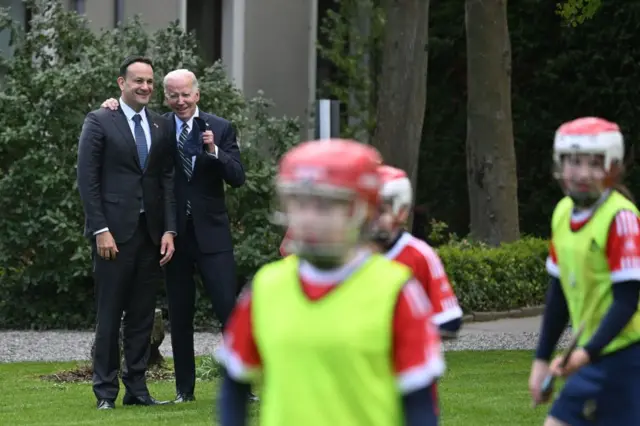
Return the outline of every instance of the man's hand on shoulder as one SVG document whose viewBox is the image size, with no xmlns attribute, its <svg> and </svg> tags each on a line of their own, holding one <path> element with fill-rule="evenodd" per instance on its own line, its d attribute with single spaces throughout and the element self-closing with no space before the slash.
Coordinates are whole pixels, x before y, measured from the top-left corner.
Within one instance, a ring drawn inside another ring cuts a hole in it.
<svg viewBox="0 0 640 426">
<path fill-rule="evenodd" d="M 101 105 L 102 108 L 106 108 L 114 111 L 118 109 L 119 105 L 119 101 L 117 99 L 113 98 L 108 98 L 110 99 L 105 100 Z"/>
<path fill-rule="evenodd" d="M 175 251 L 174 242 L 174 234 L 170 232 L 165 232 L 161 240 L 160 253 L 162 257 L 160 261 L 160 266 L 166 265 L 171 259 Z"/>
</svg>

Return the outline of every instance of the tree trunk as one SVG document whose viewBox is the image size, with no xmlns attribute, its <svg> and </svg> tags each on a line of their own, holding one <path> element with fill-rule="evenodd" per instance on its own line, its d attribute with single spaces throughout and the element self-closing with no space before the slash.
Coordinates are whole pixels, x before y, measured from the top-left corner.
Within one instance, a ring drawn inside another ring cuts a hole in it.
<svg viewBox="0 0 640 426">
<path fill-rule="evenodd" d="M 470 208 L 470 230 L 473 237 L 493 245 L 519 239 L 519 228 L 516 163 L 513 133 L 511 102 L 511 55 L 506 0 L 465 0 L 468 96 L 467 109 L 467 174 Z"/>
<path fill-rule="evenodd" d="M 371 144 L 380 151 L 385 163 L 405 170 L 410 178 L 414 188 L 417 176 L 418 161 L 426 101 L 427 54 L 429 6 L 429 0 L 386 0 L 385 5 L 386 26 L 383 47 L 381 72 L 378 90 L 378 97 L 376 117 L 376 127 Z"/>
</svg>

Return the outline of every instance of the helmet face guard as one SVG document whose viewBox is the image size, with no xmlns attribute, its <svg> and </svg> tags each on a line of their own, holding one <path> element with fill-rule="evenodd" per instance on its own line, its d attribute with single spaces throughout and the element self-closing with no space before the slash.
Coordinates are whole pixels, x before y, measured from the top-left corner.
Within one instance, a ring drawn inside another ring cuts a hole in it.
<svg viewBox="0 0 640 426">
<path fill-rule="evenodd" d="M 294 253 L 308 261 L 319 266 L 330 266 L 338 264 L 360 242 L 361 236 L 360 230 L 367 216 L 366 204 L 354 198 L 335 197 L 312 195 L 295 191 L 281 197 L 283 225 L 287 225 L 287 235 L 285 251 L 289 253 Z"/>
<path fill-rule="evenodd" d="M 401 230 L 407 219 L 409 210 L 412 204 L 413 193 L 411 183 L 404 171 L 400 169 L 387 166 L 380 166 L 378 170 L 382 183 L 380 191 L 380 201 L 378 215 L 373 227 L 373 237 L 374 241 L 380 244 L 385 245 L 389 244 L 395 237 L 400 229 Z"/>
<path fill-rule="evenodd" d="M 282 159 L 276 185 L 280 208 L 276 216 L 280 223 L 288 227 L 284 251 L 298 256 L 318 266 L 329 267 L 339 265 L 351 251 L 362 242 L 364 236 L 363 231 L 377 202 L 379 185 L 376 170 L 378 154 L 373 148 L 353 141 L 330 140 L 324 141 L 307 142 L 294 148 Z"/>
</svg>

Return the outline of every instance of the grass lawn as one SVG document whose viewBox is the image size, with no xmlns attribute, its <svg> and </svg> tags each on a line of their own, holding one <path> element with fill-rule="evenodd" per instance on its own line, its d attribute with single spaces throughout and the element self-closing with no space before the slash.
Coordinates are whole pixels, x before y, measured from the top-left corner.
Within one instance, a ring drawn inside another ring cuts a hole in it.
<svg viewBox="0 0 640 426">
<path fill-rule="evenodd" d="M 218 384 L 214 382 L 198 382 L 196 390 L 198 400 L 194 403 L 150 408 L 140 407 L 122 407 L 119 399 L 116 410 L 99 413 L 95 408 L 95 401 L 89 384 L 61 384 L 40 380 L 40 375 L 73 368 L 74 363 L 18 363 L 14 364 L 0 364 L 0 393 L 2 400 L 0 407 L 0 425 L 117 425 L 130 424 L 212 425 L 213 396 Z M 442 412 L 442 426 L 481 426 L 488 425 L 532 426 L 541 425 L 547 408 L 531 409 L 527 388 L 527 382 L 531 359 L 531 353 L 527 351 L 491 351 L 487 352 L 447 352 L 448 373 L 439 386 Z M 168 382 L 152 382 L 148 385 L 153 395 L 160 399 L 171 399 L 174 395 L 174 383 Z M 254 425 L 257 416 L 254 412 Z"/>
</svg>

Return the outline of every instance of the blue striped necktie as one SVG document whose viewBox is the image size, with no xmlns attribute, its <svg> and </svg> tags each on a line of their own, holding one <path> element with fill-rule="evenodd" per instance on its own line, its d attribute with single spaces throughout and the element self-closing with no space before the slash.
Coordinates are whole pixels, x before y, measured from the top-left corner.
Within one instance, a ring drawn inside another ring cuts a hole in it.
<svg viewBox="0 0 640 426">
<path fill-rule="evenodd" d="M 133 120 L 135 124 L 134 129 L 135 141 L 137 149 L 140 165 L 143 170 L 145 167 L 148 155 L 148 149 L 146 137 L 143 129 L 141 123 L 142 117 L 138 114 L 133 115 Z"/>
<path fill-rule="evenodd" d="M 189 132 L 188 126 L 186 122 L 183 122 L 181 132 L 178 139 L 178 150 L 181 161 L 185 175 L 190 182 L 192 175 L 192 159 L 184 154 L 184 145 L 188 136 Z M 189 214 L 191 213 L 191 207 L 190 202 L 191 201 L 187 200 L 186 205 L 186 213 Z"/>
</svg>

